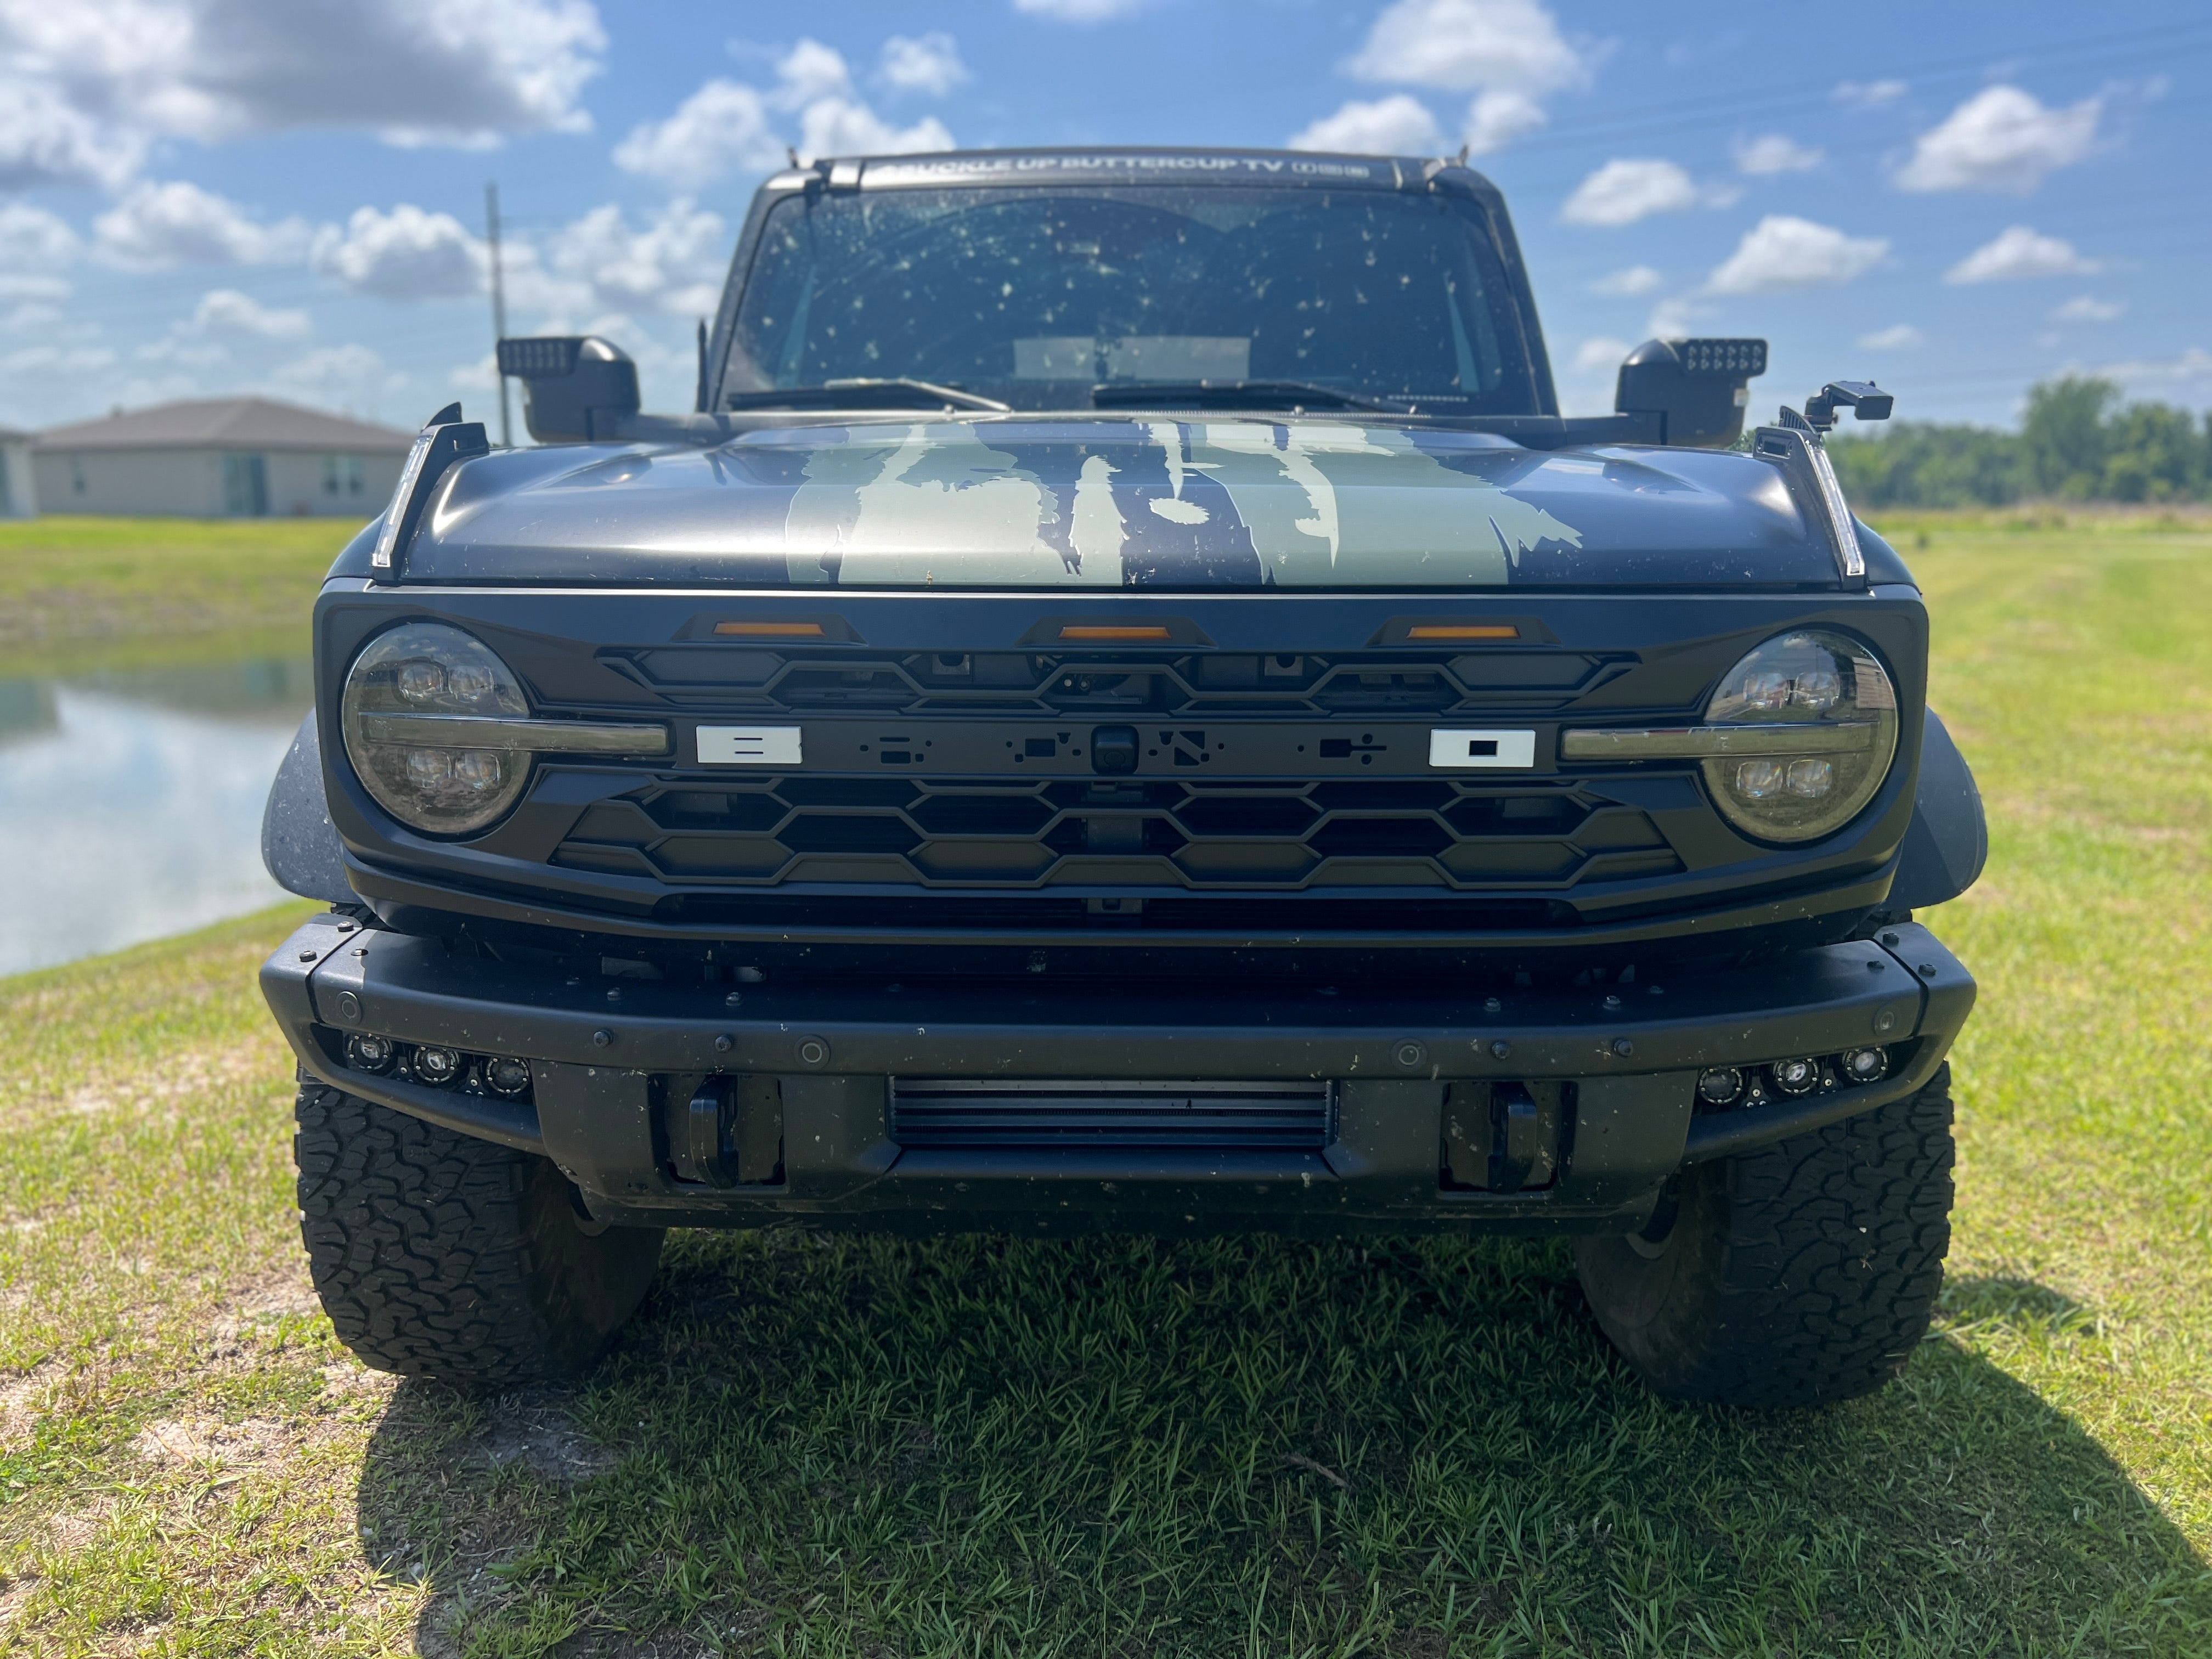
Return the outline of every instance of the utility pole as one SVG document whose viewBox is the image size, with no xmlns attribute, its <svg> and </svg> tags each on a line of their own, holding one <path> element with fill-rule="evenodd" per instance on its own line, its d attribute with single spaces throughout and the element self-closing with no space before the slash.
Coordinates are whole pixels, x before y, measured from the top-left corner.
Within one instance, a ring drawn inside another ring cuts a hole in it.
<svg viewBox="0 0 2212 1659">
<path fill-rule="evenodd" d="M 497 343 L 506 334 L 500 216 L 496 182 L 486 183 L 486 211 L 490 269 L 490 289 L 495 338 L 495 368 Z M 513 446 L 507 376 L 499 374 L 499 422 L 501 447 Z"/>
</svg>

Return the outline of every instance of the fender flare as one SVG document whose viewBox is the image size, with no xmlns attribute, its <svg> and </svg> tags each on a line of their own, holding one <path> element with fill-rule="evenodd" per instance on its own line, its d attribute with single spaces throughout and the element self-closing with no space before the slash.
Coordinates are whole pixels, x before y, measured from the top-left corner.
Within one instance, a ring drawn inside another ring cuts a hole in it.
<svg viewBox="0 0 2212 1659">
<path fill-rule="evenodd" d="M 305 717 L 279 769 L 265 805 L 261 841 L 262 861 L 277 884 L 294 894 L 336 905 L 359 902 L 346 877 L 342 842 L 331 819 L 327 805 L 316 714 L 312 711 Z"/>
<path fill-rule="evenodd" d="M 1941 903 L 1966 892 L 1980 876 L 1987 859 L 1988 836 L 1983 803 L 1968 764 L 1934 709 L 1926 709 L 1914 814 L 1903 846 L 1889 897 L 1892 908 L 1917 909 Z"/>
</svg>

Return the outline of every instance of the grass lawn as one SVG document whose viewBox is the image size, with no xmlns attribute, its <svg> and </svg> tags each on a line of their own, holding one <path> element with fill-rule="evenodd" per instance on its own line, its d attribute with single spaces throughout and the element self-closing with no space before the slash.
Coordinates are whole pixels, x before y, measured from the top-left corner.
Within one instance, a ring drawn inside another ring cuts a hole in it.
<svg viewBox="0 0 2212 1659">
<path fill-rule="evenodd" d="M 0 520 L 0 678 L 91 666 L 132 667 L 260 657 L 300 658 L 308 653 L 307 614 L 325 569 L 360 525 L 343 519 L 234 520 L 127 519 L 54 515 L 27 520 Z"/>
<path fill-rule="evenodd" d="M 1958 1055 L 1960 1210 L 1940 1328 L 1892 1388 L 1833 1413 L 1758 1417 L 1656 1402 L 1610 1356 L 1581 1304 L 1564 1247 L 1495 1243 L 1371 1246 L 678 1235 L 646 1311 L 600 1378 L 579 1393 L 475 1401 L 363 1371 L 334 1342 L 304 1282 L 290 1206 L 289 1066 L 250 980 L 297 909 L 0 985 L 0 1652 L 863 1655 L 2171 1655 L 2212 1654 L 2212 522 L 1992 516 L 1886 524 L 1929 587 L 1937 622 L 1936 701 L 1976 765 L 1993 817 L 1993 860 L 1983 885 L 1932 921 L 1982 980 L 1983 999 Z"/>
</svg>

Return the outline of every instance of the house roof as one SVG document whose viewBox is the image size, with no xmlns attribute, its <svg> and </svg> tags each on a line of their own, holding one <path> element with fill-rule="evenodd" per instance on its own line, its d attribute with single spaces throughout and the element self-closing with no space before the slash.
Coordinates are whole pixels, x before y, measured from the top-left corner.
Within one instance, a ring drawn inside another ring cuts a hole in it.
<svg viewBox="0 0 2212 1659">
<path fill-rule="evenodd" d="M 48 428 L 37 435 L 34 447 L 41 452 L 186 448 L 374 453 L 405 451 L 414 434 L 263 398 L 237 397 L 174 402 L 116 414 L 105 418 Z"/>
</svg>

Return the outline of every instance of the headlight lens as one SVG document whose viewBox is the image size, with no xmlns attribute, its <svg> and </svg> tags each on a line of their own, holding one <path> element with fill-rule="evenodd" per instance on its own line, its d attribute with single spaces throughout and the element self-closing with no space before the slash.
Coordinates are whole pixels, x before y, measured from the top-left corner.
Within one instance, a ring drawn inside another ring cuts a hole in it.
<svg viewBox="0 0 2212 1659">
<path fill-rule="evenodd" d="M 1743 659 L 1726 676 L 1705 712 L 1708 725 L 1761 728 L 1753 753 L 1727 753 L 1701 762 L 1708 788 L 1724 816 L 1747 833 L 1765 840 L 1786 842 L 1809 841 L 1840 828 L 1869 803 L 1887 774 L 1896 750 L 1898 720 L 1894 689 L 1884 669 L 1865 646 L 1840 634 L 1806 629 L 1771 639 Z"/>
<path fill-rule="evenodd" d="M 356 658 L 347 678 L 341 708 L 346 754 L 369 793 L 386 810 L 410 828 L 435 835 L 463 835 L 482 829 L 504 814 L 520 796 L 527 778 L 531 756 L 520 750 L 410 743 L 370 740 L 363 717 L 382 714 L 525 717 L 530 712 L 517 678 L 487 647 L 458 629 L 439 623 L 410 623 L 379 635 Z"/>
</svg>

